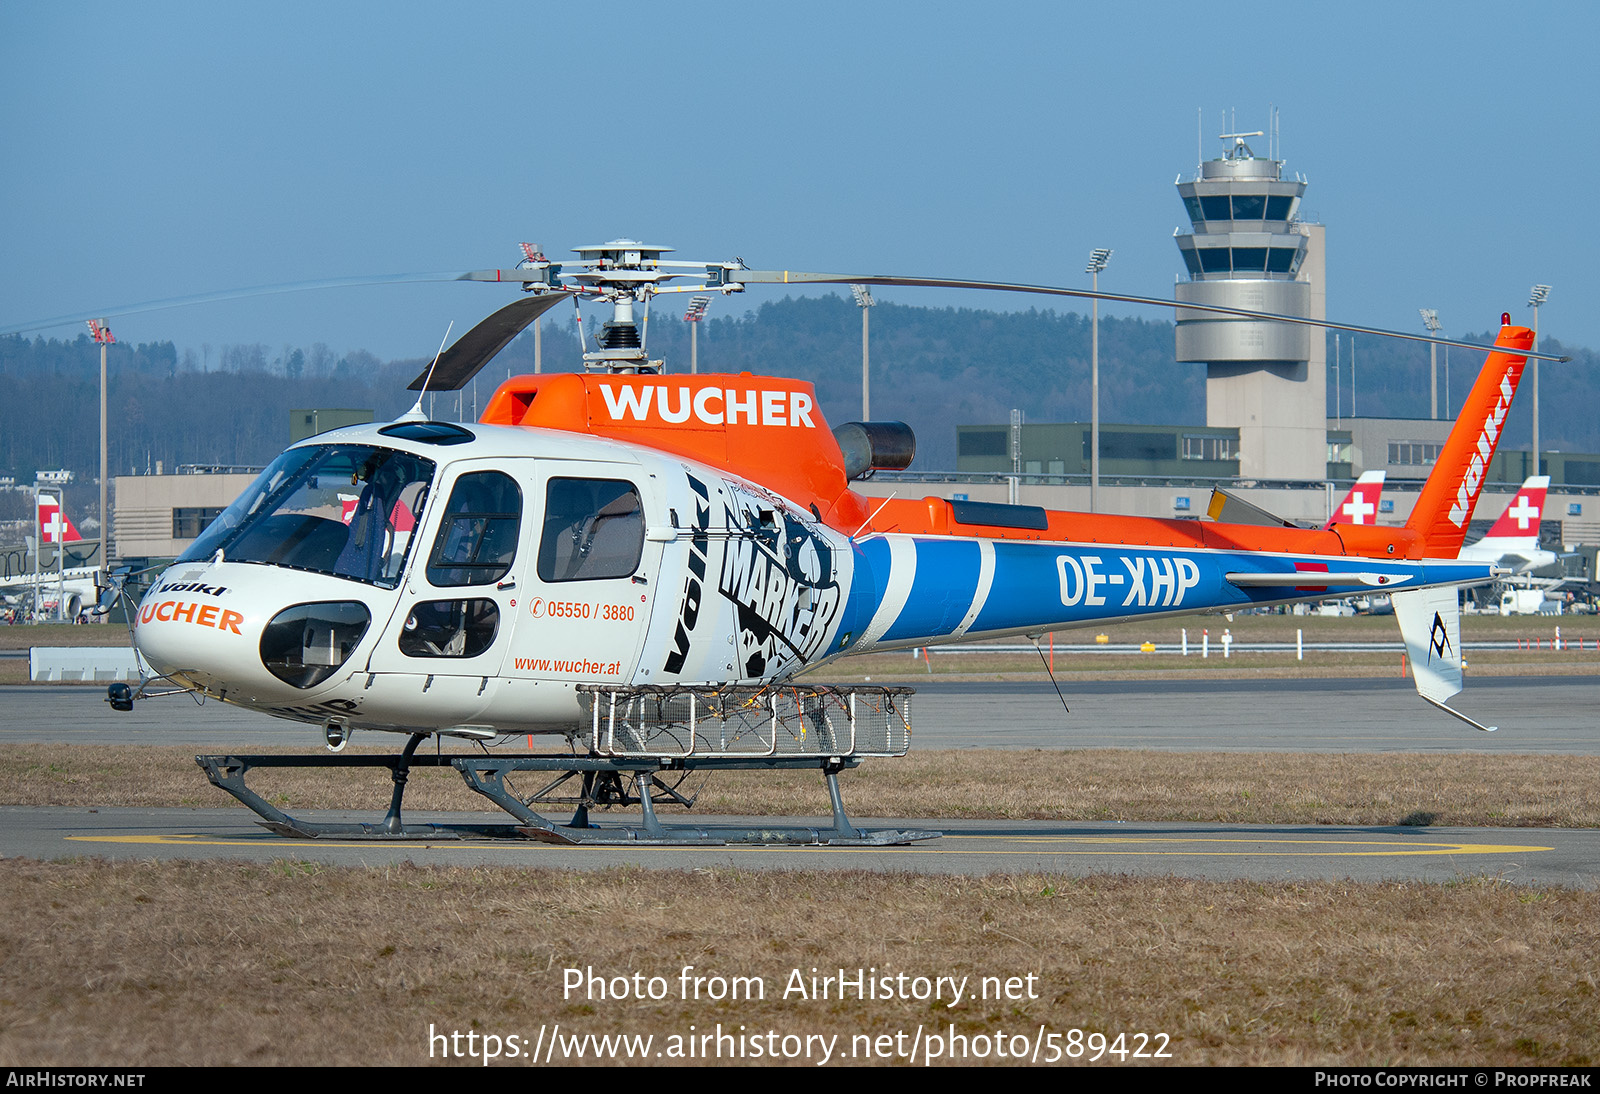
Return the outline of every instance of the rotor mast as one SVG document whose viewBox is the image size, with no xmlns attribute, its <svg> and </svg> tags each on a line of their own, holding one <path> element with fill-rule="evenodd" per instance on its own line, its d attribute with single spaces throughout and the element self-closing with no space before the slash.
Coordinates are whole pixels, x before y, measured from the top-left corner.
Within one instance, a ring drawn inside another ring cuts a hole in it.
<svg viewBox="0 0 1600 1094">
<path fill-rule="evenodd" d="M 569 276 L 585 293 L 594 295 L 612 305 L 612 318 L 603 324 L 596 337 L 596 349 L 582 354 L 586 370 L 619 373 L 660 372 L 662 362 L 648 360 L 645 344 L 649 299 L 660 285 L 678 276 L 662 268 L 661 257 L 673 248 L 649 245 L 632 240 L 620 239 L 601 244 L 573 248 L 579 256 L 579 271 Z M 641 322 L 636 309 L 641 305 L 645 322 Z"/>
<path fill-rule="evenodd" d="M 592 372 L 625 373 L 656 373 L 663 370 L 663 360 L 651 360 L 646 353 L 650 297 L 665 292 L 741 292 L 744 286 L 727 278 L 728 271 L 744 267 L 739 259 L 729 263 L 682 262 L 662 260 L 673 248 L 642 243 L 631 239 L 617 239 L 605 243 L 572 248 L 579 257 L 574 272 L 546 259 L 542 253 L 524 248 L 527 257 L 508 278 L 503 271 L 482 271 L 467 275 L 467 279 L 522 279 L 525 291 L 540 294 L 553 291 L 567 292 L 579 299 L 586 296 L 609 303 L 613 313 L 596 335 L 596 347 L 583 353 L 585 369 Z M 694 275 L 697 284 L 668 286 L 667 282 Z"/>
</svg>

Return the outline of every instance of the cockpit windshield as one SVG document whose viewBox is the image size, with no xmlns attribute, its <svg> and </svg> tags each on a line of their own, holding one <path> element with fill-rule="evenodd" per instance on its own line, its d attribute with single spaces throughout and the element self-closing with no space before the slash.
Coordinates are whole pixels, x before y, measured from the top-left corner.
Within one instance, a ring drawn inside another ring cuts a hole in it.
<svg viewBox="0 0 1600 1094">
<path fill-rule="evenodd" d="M 295 448 L 283 453 L 182 555 L 178 561 L 202 561 L 221 551 L 226 561 L 261 563 L 340 576 L 391 588 L 399 582 L 436 468 L 432 461 L 404 452 L 362 445 L 324 445 Z"/>
</svg>

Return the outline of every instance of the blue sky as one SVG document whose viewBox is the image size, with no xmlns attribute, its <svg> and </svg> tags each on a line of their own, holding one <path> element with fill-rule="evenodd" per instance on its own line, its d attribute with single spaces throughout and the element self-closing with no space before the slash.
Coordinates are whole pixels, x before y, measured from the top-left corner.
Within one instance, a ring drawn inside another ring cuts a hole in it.
<svg viewBox="0 0 1600 1094">
<path fill-rule="evenodd" d="M 1522 320 L 1531 283 L 1554 285 L 1541 329 L 1570 342 L 1600 347 L 1595 211 L 1598 8 L 1555 1 L 1516 14 L 1497 4 L 894 4 L 148 4 L 0 3 L 0 225 L 0 326 L 151 299 L 303 279 L 514 264 L 523 238 L 552 255 L 621 235 L 674 247 L 683 259 L 743 257 L 751 266 L 960 276 L 1079 285 L 1090 248 L 1116 249 L 1103 288 L 1167 296 L 1182 265 L 1171 234 L 1185 219 L 1172 182 L 1196 168 L 1198 109 L 1209 159 L 1231 108 L 1241 129 L 1265 128 L 1269 103 L 1279 107 L 1286 168 L 1310 179 L 1304 208 L 1328 225 L 1329 315 L 1351 322 L 1416 330 L 1418 306 L 1438 308 L 1449 333 L 1489 329 L 1504 309 Z M 244 342 L 368 349 L 382 357 L 431 355 L 450 320 L 460 330 L 511 298 L 503 286 L 448 285 L 331 290 L 123 317 L 112 325 L 122 341 L 174 340 L 181 349 Z M 980 307 L 1031 307 L 1031 299 L 886 291 L 886 299 Z M 712 309 L 741 312 L 782 291 L 759 288 Z"/>
</svg>

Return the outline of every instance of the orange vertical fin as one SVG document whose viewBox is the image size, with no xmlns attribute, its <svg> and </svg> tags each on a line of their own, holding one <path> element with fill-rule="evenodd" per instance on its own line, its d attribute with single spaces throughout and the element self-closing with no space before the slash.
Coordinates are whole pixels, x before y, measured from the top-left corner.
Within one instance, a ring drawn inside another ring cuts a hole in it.
<svg viewBox="0 0 1600 1094">
<path fill-rule="evenodd" d="M 1512 402 L 1527 359 L 1516 352 L 1530 350 L 1534 333 L 1528 328 L 1509 325 L 1509 315 L 1502 315 L 1502 329 L 1424 487 L 1406 525 L 1422 537 L 1426 558 L 1455 558 L 1459 552 L 1488 471 L 1489 465 L 1507 422 Z"/>
</svg>

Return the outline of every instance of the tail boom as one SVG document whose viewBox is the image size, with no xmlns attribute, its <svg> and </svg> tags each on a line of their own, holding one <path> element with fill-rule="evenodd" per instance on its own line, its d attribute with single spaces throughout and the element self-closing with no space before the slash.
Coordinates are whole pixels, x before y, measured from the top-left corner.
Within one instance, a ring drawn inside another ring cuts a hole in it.
<svg viewBox="0 0 1600 1094">
<path fill-rule="evenodd" d="M 846 616 L 844 648 L 857 652 L 1105 625 L 1120 621 L 1238 610 L 1280 603 L 1427 587 L 1478 584 L 1492 576 L 1493 565 L 1470 562 L 1361 559 L 1358 568 L 1337 555 L 1265 554 L 1239 549 L 1203 550 L 1108 544 L 1031 542 L 892 534 L 869 536 L 857 542 L 856 579 Z"/>
</svg>

